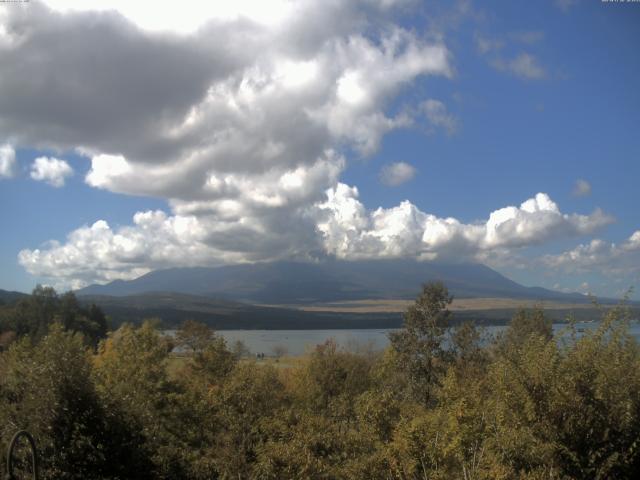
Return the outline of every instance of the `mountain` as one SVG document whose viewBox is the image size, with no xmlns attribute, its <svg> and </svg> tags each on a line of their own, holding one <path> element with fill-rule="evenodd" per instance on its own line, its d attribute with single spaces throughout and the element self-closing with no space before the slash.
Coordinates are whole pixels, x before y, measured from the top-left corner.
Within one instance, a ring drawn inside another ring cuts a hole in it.
<svg viewBox="0 0 640 480">
<path fill-rule="evenodd" d="M 176 268 L 154 271 L 130 281 L 117 280 L 105 285 L 92 285 L 76 292 L 79 296 L 94 295 L 127 296 L 153 292 L 171 292 L 260 304 L 303 304 L 366 299 L 414 299 L 423 283 L 433 280 L 442 280 L 456 298 L 481 297 L 494 297 L 585 302 L 585 297 L 577 293 L 567 294 L 536 287 L 525 287 L 509 279 L 488 267 L 480 264 L 453 264 L 420 262 L 409 260 L 340 261 L 332 260 L 320 263 L 309 263 L 288 261 L 215 267 Z"/>
<path fill-rule="evenodd" d="M 10 304 L 15 302 L 23 298 L 28 297 L 28 294 L 23 293 L 14 291 L 8 291 L 0 289 L 0 305 L 5 304 Z"/>
</svg>

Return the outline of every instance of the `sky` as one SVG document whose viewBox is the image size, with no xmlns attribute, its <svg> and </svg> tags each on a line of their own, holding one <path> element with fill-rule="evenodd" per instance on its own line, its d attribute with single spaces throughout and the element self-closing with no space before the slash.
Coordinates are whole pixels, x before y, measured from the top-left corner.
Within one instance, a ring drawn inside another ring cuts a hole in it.
<svg viewBox="0 0 640 480">
<path fill-rule="evenodd" d="M 412 258 L 426 262 L 481 262 L 525 285 L 618 298 L 640 283 L 640 223 L 638 183 L 640 175 L 640 2 L 587 0 L 511 1 L 299 0 L 215 2 L 183 1 L 150 6 L 144 2 L 116 1 L 0 2 L 0 289 L 29 291 L 39 282 L 61 290 L 137 277 L 155 269 L 282 260 Z"/>
</svg>

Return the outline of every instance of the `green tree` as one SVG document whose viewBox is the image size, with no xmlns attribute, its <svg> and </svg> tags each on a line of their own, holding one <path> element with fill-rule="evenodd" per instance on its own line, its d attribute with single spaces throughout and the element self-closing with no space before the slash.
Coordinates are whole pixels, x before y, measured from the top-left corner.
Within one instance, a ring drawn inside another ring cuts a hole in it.
<svg viewBox="0 0 640 480">
<path fill-rule="evenodd" d="M 35 342 L 47 334 L 49 326 L 53 322 L 59 307 L 59 298 L 54 288 L 37 285 L 29 297 L 18 302 L 15 307 L 14 312 L 12 329 L 16 332 L 19 337 L 28 336 Z"/>
<path fill-rule="evenodd" d="M 181 453 L 183 447 L 180 430 L 182 427 L 176 421 L 179 417 L 179 387 L 169 379 L 167 372 L 167 360 L 171 346 L 168 339 L 160 335 L 151 322 L 146 322 L 141 326 L 136 328 L 128 324 L 122 326 L 101 343 L 98 353 L 94 359 L 94 375 L 97 391 L 107 409 L 122 413 L 123 421 L 139 433 L 142 440 L 140 446 L 129 445 L 139 449 L 152 460 L 154 467 L 146 472 L 144 478 L 182 478 L 185 470 Z"/>
<path fill-rule="evenodd" d="M 184 321 L 176 333 L 175 339 L 177 346 L 181 347 L 187 351 L 193 354 L 201 352 L 208 347 L 214 338 L 214 332 L 205 324 L 190 319 Z"/>
<path fill-rule="evenodd" d="M 340 350 L 334 340 L 330 339 L 323 344 L 317 346 L 296 372 L 294 377 L 293 394 L 301 407 L 317 413 L 321 413 L 338 419 L 347 420 L 353 418 L 354 399 L 370 387 L 372 362 L 365 357 Z"/>
<path fill-rule="evenodd" d="M 94 304 L 92 304 L 87 308 L 82 307 L 73 292 L 67 292 L 59 297 L 59 305 L 55 315 L 56 320 L 60 321 L 65 329 L 82 333 L 85 337 L 87 344 L 95 348 L 100 340 L 106 337 L 107 331 L 107 323 L 106 318 L 101 309 Z"/>
<path fill-rule="evenodd" d="M 71 291 L 59 296 L 53 288 L 38 285 L 29 297 L 22 299 L 15 304 L 4 308 L 0 314 L 0 331 L 14 331 L 17 337 L 28 336 L 32 341 L 36 342 L 47 334 L 50 325 L 56 322 L 60 323 L 65 329 L 82 333 L 87 344 L 95 348 L 100 339 L 105 338 L 107 331 L 107 322 L 103 312 L 95 305 L 91 305 L 88 309 L 82 306 Z"/>
<path fill-rule="evenodd" d="M 204 345 L 202 350 L 198 351 L 191 357 L 191 361 L 187 364 L 186 373 L 188 377 L 204 386 L 208 387 L 214 385 L 220 384 L 233 369 L 238 361 L 237 356 L 227 348 L 226 342 L 224 338 L 216 335 L 211 338 L 208 344 Z"/>
<path fill-rule="evenodd" d="M 451 349 L 454 371 L 458 377 L 463 377 L 468 379 L 474 381 L 485 376 L 489 358 L 487 350 L 482 344 L 483 340 L 482 331 L 475 327 L 472 322 L 465 322 L 456 326 L 453 330 L 451 336 Z"/>
<path fill-rule="evenodd" d="M 91 377 L 91 360 L 80 334 L 66 331 L 58 324 L 54 324 L 47 335 L 34 347 L 26 337 L 16 343 L 0 357 L 0 424 L 3 428 L 0 443 L 0 449 L 4 452 L 10 436 L 18 429 L 26 429 L 34 435 L 40 455 L 42 477 L 46 479 L 75 479 L 124 478 L 127 465 L 122 462 L 127 452 L 121 449 L 115 431 L 126 432 L 126 426 L 114 423 L 108 412 L 104 409 L 96 392 Z M 121 461 L 114 462 L 115 457 Z"/>
<path fill-rule="evenodd" d="M 432 282 L 424 285 L 421 293 L 413 304 L 406 311 L 402 330 L 389 334 L 391 346 L 396 352 L 399 365 L 406 369 L 411 393 L 415 399 L 427 406 L 432 399 L 434 387 L 438 384 L 438 379 L 444 372 L 446 368 L 446 353 L 442 345 L 443 338 L 449 325 L 451 314 L 448 308 L 453 299 L 449 294 L 447 288 L 440 282 Z"/>
<path fill-rule="evenodd" d="M 238 360 L 242 358 L 249 357 L 251 354 L 251 352 L 247 345 L 241 340 L 236 340 L 233 344 L 231 350 L 235 358 Z"/>
<path fill-rule="evenodd" d="M 539 305 L 529 310 L 521 308 L 514 314 L 507 329 L 502 336 L 499 337 L 497 344 L 499 349 L 517 348 L 522 345 L 532 336 L 539 336 L 545 341 L 550 341 L 553 337 L 552 321 L 546 317 L 543 308 Z"/>
<path fill-rule="evenodd" d="M 254 362 L 240 363 L 223 383 L 214 400 L 217 408 L 219 421 L 221 428 L 214 445 L 217 470 L 222 478 L 251 478 L 258 453 L 267 436 L 268 425 L 282 408 L 284 400 L 284 387 L 277 374 L 276 370 L 269 366 L 257 366 Z"/>
</svg>

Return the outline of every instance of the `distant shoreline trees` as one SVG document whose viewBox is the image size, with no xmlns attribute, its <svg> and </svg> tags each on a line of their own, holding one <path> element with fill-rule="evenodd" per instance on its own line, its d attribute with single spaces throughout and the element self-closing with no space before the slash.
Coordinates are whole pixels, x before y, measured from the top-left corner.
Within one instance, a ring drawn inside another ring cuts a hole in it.
<svg viewBox="0 0 640 480">
<path fill-rule="evenodd" d="M 37 285 L 31 295 L 21 299 L 13 304 L 0 306 L 0 337 L 5 337 L 5 341 L 0 343 L 0 347 L 7 347 L 10 339 L 28 337 L 32 342 L 37 342 L 45 336 L 53 324 L 59 324 L 63 329 L 83 334 L 86 344 L 96 347 L 99 341 L 107 336 L 108 324 L 107 318 L 100 308 L 94 304 L 87 306 L 81 305 L 72 291 L 60 295 L 51 287 Z"/>
</svg>

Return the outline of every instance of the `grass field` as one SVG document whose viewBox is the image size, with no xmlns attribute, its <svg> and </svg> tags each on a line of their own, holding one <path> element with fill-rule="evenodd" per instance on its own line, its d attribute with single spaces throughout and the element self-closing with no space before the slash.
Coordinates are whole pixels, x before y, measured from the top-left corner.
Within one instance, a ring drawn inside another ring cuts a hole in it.
<svg viewBox="0 0 640 480">
<path fill-rule="evenodd" d="M 546 310 L 570 310 L 593 309 L 593 305 L 589 303 L 569 303 L 548 301 L 544 302 L 538 302 L 522 299 L 494 298 L 464 298 L 454 300 L 450 308 L 453 311 L 475 311 L 509 309 L 530 308 L 536 305 L 540 305 Z M 414 300 L 406 300 L 383 299 L 379 300 L 362 300 L 335 302 L 302 306 L 298 305 L 269 305 L 274 306 L 294 309 L 311 312 L 346 313 L 389 313 L 404 312 Z"/>
</svg>

